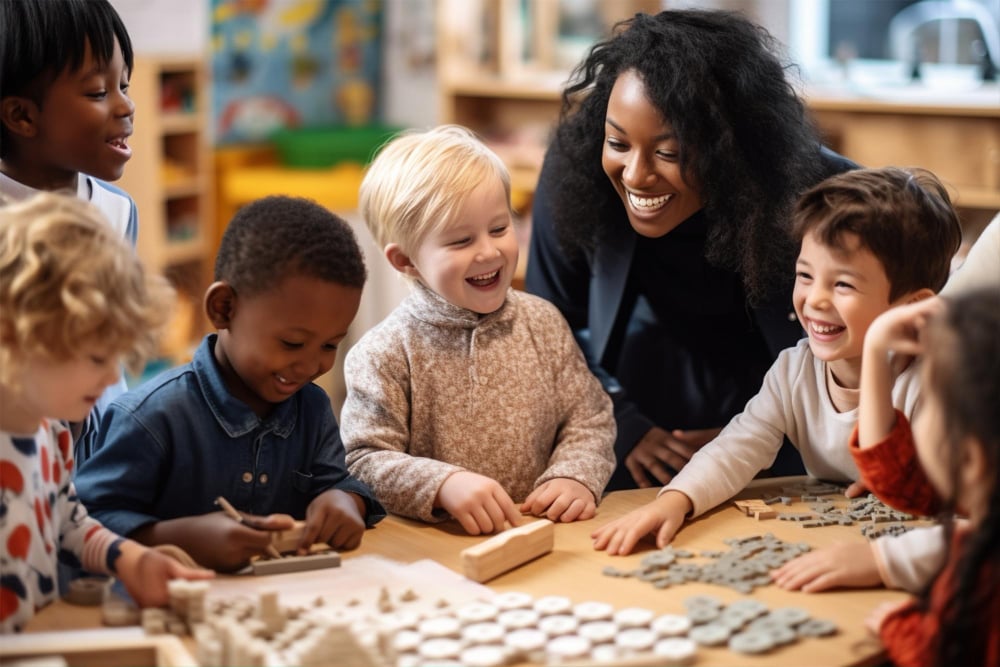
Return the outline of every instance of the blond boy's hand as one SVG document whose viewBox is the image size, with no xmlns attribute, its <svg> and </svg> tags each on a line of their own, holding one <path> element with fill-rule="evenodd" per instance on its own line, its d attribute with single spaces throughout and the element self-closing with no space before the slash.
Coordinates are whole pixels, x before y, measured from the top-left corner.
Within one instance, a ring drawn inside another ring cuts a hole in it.
<svg viewBox="0 0 1000 667">
<path fill-rule="evenodd" d="M 157 607 L 166 606 L 169 601 L 167 582 L 173 579 L 204 580 L 214 577 L 214 571 L 186 567 L 171 557 L 130 540 L 126 540 L 121 543 L 121 555 L 116 564 L 116 575 L 123 583 L 132 599 L 141 607 Z"/>
<path fill-rule="evenodd" d="M 569 478 L 555 478 L 545 482 L 532 491 L 520 507 L 519 511 L 540 517 L 544 517 L 552 521 L 569 522 L 593 518 L 596 513 L 596 503 L 593 493 L 580 482 Z"/>
<path fill-rule="evenodd" d="M 365 508 L 364 501 L 360 496 L 337 489 L 330 489 L 314 498 L 307 507 L 305 529 L 297 549 L 299 555 L 307 554 L 313 543 L 325 543 L 336 549 L 348 550 L 358 548 L 365 530 Z"/>
<path fill-rule="evenodd" d="M 606 550 L 609 555 L 628 555 L 641 538 L 655 532 L 657 548 L 663 548 L 670 542 L 683 523 L 685 517 L 693 508 L 691 501 L 685 494 L 677 491 L 666 491 L 652 502 L 630 513 L 599 528 L 592 533 L 593 545 L 596 550 Z"/>
<path fill-rule="evenodd" d="M 471 535 L 499 532 L 504 529 L 505 522 L 509 522 L 513 527 L 519 525 L 521 518 L 520 512 L 514 502 L 500 484 L 491 478 L 468 471 L 461 471 L 451 474 L 444 482 L 439 489 L 435 504 L 445 510 L 460 523 L 465 531 Z"/>
<path fill-rule="evenodd" d="M 884 584 L 878 569 L 872 546 L 867 542 L 845 542 L 826 547 L 807 553 L 788 562 L 771 572 L 771 578 L 778 587 L 787 590 L 801 590 L 808 593 L 824 591 L 832 588 L 845 587 L 854 588 L 879 586 Z"/>
</svg>

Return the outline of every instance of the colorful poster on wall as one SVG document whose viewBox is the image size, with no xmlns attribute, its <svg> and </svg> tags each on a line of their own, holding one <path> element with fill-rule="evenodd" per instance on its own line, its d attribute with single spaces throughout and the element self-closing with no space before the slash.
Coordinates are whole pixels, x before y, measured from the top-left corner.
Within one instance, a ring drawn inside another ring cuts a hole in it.
<svg viewBox="0 0 1000 667">
<path fill-rule="evenodd" d="M 379 113 L 380 31 L 380 0 L 212 0 L 213 108 L 216 144 L 263 141 L 278 128 L 341 125 L 359 126 L 377 122 Z"/>
</svg>

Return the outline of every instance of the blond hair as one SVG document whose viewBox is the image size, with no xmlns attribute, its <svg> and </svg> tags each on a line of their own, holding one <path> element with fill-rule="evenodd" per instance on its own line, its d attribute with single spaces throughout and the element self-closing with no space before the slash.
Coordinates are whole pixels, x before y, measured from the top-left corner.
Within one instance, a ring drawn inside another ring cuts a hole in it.
<svg viewBox="0 0 1000 667">
<path fill-rule="evenodd" d="M 472 131 L 457 125 L 443 125 L 429 130 L 404 132 L 384 145 L 368 169 L 359 190 L 359 208 L 369 230 L 380 247 L 396 242 L 406 254 L 412 254 L 428 233 L 442 228 L 452 222 L 469 194 L 486 179 L 497 178 L 502 182 L 508 204 L 511 192 L 509 172 L 497 154 L 490 150 Z"/>
<path fill-rule="evenodd" d="M 0 206 L 0 383 L 13 385 L 18 359 L 30 354 L 57 361 L 73 359 L 82 344 L 96 343 L 122 356 L 127 368 L 135 373 L 156 349 L 157 339 L 168 318 L 173 292 L 162 277 L 147 275 L 132 249 L 114 232 L 97 208 L 73 195 L 44 192 L 18 203 Z"/>
</svg>

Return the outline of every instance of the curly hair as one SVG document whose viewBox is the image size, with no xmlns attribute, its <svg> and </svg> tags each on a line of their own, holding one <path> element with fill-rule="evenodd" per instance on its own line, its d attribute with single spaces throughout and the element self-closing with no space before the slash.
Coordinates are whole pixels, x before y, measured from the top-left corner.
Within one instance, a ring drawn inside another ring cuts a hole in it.
<svg viewBox="0 0 1000 667">
<path fill-rule="evenodd" d="M 156 352 L 159 336 L 170 315 L 173 291 L 163 277 L 147 274 L 130 246 L 113 231 L 97 208 L 73 195 L 42 192 L 24 201 L 0 207 L 0 381 L 9 386 L 15 385 L 19 359 L 29 355 L 60 361 L 74 359 L 81 344 L 95 342 L 122 356 L 129 371 L 138 372 L 146 359 Z"/>
<path fill-rule="evenodd" d="M 343 219 L 309 199 L 275 195 L 259 199 L 241 208 L 234 216 L 225 230 L 215 262 L 215 280 L 228 282 L 239 294 L 254 295 L 275 288 L 290 274 L 305 275 L 349 287 L 363 288 L 367 275 L 361 251 L 351 227 Z"/>
<path fill-rule="evenodd" d="M 644 83 L 649 100 L 669 122 L 680 143 L 680 165 L 689 182 L 698 184 L 709 224 L 706 257 L 714 265 L 739 272 L 751 301 L 765 294 L 775 277 L 787 278 L 796 251 L 787 234 L 790 213 L 797 195 L 821 176 L 819 137 L 778 56 L 777 42 L 766 31 L 737 13 L 699 10 L 667 10 L 654 15 L 640 14 L 615 26 L 612 36 L 592 47 L 587 57 L 574 71 L 562 96 L 562 110 L 551 155 L 553 169 L 548 170 L 556 230 L 566 251 L 579 251 L 595 246 L 605 234 L 623 233 L 605 222 L 621 204 L 601 165 L 607 106 L 613 85 L 621 73 L 634 70 Z"/>
<path fill-rule="evenodd" d="M 948 279 L 952 259 L 961 244 L 962 232 L 958 217 L 945 187 L 932 172 L 918 168 L 885 167 L 870 169 L 858 169 L 830 177 L 810 189 L 799 198 L 792 216 L 791 237 L 799 243 L 806 234 L 812 234 L 828 247 L 846 251 L 844 233 L 852 233 L 881 263 L 891 286 L 889 297 L 891 302 L 908 293 L 923 288 L 939 291 Z"/>
<path fill-rule="evenodd" d="M 134 62 L 132 43 L 123 22 L 108 0 L 0 0 L 0 22 L 4 35 L 0 43 L 0 80 L 2 87 L 1 96 L 26 96 L 40 106 L 50 85 L 63 71 L 76 72 L 83 64 L 88 47 L 99 65 L 106 65 L 113 58 L 116 39 L 122 52 L 127 71 L 131 73 Z M 6 128 L 0 123 L 0 157 L 4 156 L 9 143 Z"/>
<path fill-rule="evenodd" d="M 954 589 L 942 615 L 937 655 L 931 664 L 952 665 L 983 665 L 986 658 L 985 636 L 992 621 L 988 613 L 997 587 L 997 555 L 1000 551 L 1000 483 L 996 480 L 1000 467 L 1000 416 L 995 407 L 1000 390 L 1000 290 L 986 287 L 949 300 L 945 312 L 929 323 L 924 344 L 927 351 L 923 378 L 926 392 L 940 403 L 940 414 L 945 415 L 944 440 L 939 446 L 949 464 L 952 488 L 958 488 L 961 443 L 973 438 L 982 449 L 991 486 L 985 493 L 986 507 L 979 525 L 965 539 L 954 573 Z M 949 535 L 954 528 L 955 499 L 953 495 L 943 515 Z M 923 608 L 929 605 L 929 590 L 923 594 Z M 969 628 L 976 628 L 977 632 L 970 634 Z"/>
</svg>

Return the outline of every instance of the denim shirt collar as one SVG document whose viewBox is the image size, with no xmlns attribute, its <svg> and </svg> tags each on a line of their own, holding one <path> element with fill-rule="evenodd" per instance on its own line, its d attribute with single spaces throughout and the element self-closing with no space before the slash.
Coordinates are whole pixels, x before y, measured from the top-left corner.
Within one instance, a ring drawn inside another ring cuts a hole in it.
<svg viewBox="0 0 1000 667">
<path fill-rule="evenodd" d="M 196 351 L 191 364 L 207 405 L 221 428 L 232 438 L 241 437 L 259 428 L 265 431 L 273 432 L 278 437 L 285 438 L 292 432 L 295 426 L 298 412 L 296 408 L 300 397 L 297 393 L 288 399 L 276 405 L 270 415 L 265 419 L 260 419 L 248 405 L 231 394 L 226 386 L 214 354 L 214 348 L 217 341 L 217 334 L 209 334 L 203 340 Z"/>
</svg>

